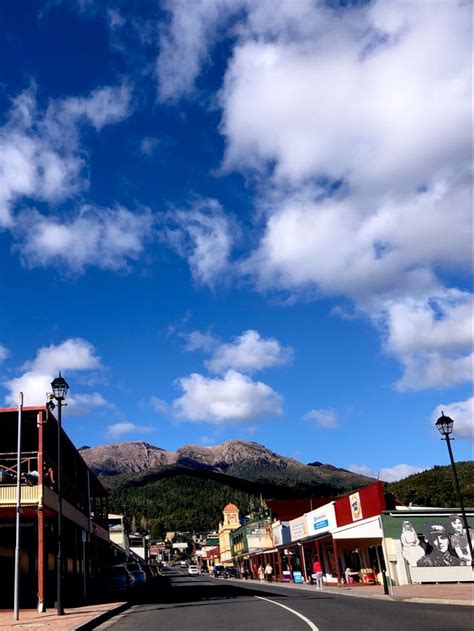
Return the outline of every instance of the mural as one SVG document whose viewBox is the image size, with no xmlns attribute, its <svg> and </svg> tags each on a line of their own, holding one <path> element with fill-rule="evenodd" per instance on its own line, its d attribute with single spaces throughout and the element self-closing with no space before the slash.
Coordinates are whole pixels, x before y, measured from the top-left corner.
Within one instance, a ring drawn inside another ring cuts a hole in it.
<svg viewBox="0 0 474 631">
<path fill-rule="evenodd" d="M 400 538 L 403 556 L 410 566 L 427 567 L 460 566 L 471 565 L 471 558 L 469 551 L 467 537 L 474 541 L 474 530 L 470 528 L 467 534 L 459 514 L 452 514 L 446 523 L 442 523 L 439 519 L 436 523 L 423 523 L 422 534 L 418 534 L 410 521 L 403 521 Z"/>
</svg>

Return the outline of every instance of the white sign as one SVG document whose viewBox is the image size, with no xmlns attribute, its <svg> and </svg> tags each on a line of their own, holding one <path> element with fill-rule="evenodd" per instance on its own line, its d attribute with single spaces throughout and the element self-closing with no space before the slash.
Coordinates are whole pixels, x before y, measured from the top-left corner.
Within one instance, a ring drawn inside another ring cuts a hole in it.
<svg viewBox="0 0 474 631">
<path fill-rule="evenodd" d="M 335 514 L 334 503 L 333 502 L 318 508 L 306 514 L 307 530 L 308 536 L 316 535 L 330 531 L 337 527 Z"/>
<path fill-rule="evenodd" d="M 361 505 L 359 491 L 349 496 L 350 507 L 351 507 L 352 520 L 355 521 L 361 520 L 363 518 L 362 509 Z"/>
<path fill-rule="evenodd" d="M 307 537 L 307 532 L 305 515 L 300 517 L 289 522 L 291 536 L 291 540 L 294 541 Z"/>
<path fill-rule="evenodd" d="M 282 545 L 283 541 L 282 530 L 282 526 L 283 525 L 279 524 L 275 526 L 272 526 L 273 532 L 274 546 L 278 546 Z"/>
<path fill-rule="evenodd" d="M 177 549 L 184 550 L 188 548 L 188 544 L 184 542 L 180 543 L 173 543 L 172 546 L 173 549 Z"/>
</svg>

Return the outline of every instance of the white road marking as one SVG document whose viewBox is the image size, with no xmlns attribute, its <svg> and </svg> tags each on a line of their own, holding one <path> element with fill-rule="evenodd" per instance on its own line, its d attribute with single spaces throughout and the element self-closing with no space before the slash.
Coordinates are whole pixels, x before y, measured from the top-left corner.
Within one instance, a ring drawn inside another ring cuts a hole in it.
<svg viewBox="0 0 474 631">
<path fill-rule="evenodd" d="M 306 622 L 312 631 L 319 631 L 319 629 L 313 622 L 297 611 L 287 606 L 273 600 L 264 597 L 254 596 L 257 598 L 271 603 L 281 607 L 289 611 L 301 619 Z"/>
</svg>

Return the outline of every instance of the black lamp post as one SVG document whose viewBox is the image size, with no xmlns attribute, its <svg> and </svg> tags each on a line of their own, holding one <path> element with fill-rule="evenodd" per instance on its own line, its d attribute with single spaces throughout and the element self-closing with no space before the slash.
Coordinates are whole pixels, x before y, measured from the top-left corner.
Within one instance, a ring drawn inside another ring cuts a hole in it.
<svg viewBox="0 0 474 631">
<path fill-rule="evenodd" d="M 456 468 L 451 445 L 452 438 L 449 436 L 452 434 L 454 421 L 449 417 L 444 415 L 443 410 L 441 415 L 436 422 L 436 426 L 443 437 L 442 440 L 446 441 L 448 449 L 453 475 L 461 511 L 463 523 L 466 535 L 467 543 L 471 559 L 471 565 L 474 565 L 474 560 L 472 544 L 469 530 L 469 526 L 464 506 L 464 504 Z"/>
<path fill-rule="evenodd" d="M 62 556 L 62 472 L 61 449 L 62 421 L 62 406 L 68 392 L 69 386 L 59 372 L 59 376 L 52 381 L 51 386 L 53 392 L 52 397 L 57 401 L 58 413 L 57 418 L 58 422 L 57 445 L 57 483 L 58 505 L 57 561 L 57 590 L 56 607 L 58 615 L 64 615 L 64 611 L 62 601 L 62 581 L 63 577 Z"/>
</svg>

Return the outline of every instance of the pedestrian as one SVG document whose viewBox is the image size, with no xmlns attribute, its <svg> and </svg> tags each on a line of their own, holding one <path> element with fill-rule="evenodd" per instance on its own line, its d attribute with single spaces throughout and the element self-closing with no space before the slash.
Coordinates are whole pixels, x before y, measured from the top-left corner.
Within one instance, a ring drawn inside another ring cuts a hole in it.
<svg viewBox="0 0 474 631">
<path fill-rule="evenodd" d="M 318 590 L 322 590 L 323 588 L 323 572 L 321 563 L 318 559 L 313 562 L 313 575 L 312 577 L 316 585 L 316 589 Z"/>
<path fill-rule="evenodd" d="M 264 569 L 262 565 L 260 565 L 258 569 L 258 575 L 260 582 L 263 582 L 265 577 L 265 574 Z"/>
<path fill-rule="evenodd" d="M 256 580 L 258 576 L 258 567 L 256 563 L 254 562 L 252 567 L 253 571 L 253 579 Z"/>
<path fill-rule="evenodd" d="M 265 570 L 264 570 L 267 582 L 272 583 L 272 580 L 273 568 L 270 563 L 267 563 Z"/>
<path fill-rule="evenodd" d="M 354 580 L 352 576 L 352 569 L 348 566 L 347 566 L 344 573 L 345 574 L 346 582 L 350 584 L 354 583 Z"/>
</svg>

